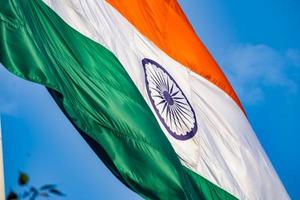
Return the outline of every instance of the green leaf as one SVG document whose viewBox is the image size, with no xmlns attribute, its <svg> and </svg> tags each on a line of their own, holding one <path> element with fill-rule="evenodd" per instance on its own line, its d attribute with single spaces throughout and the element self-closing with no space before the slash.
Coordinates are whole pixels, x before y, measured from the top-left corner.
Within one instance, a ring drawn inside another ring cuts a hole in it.
<svg viewBox="0 0 300 200">
<path fill-rule="evenodd" d="M 19 176 L 19 182 L 18 180 L 19 184 L 19 185 L 23 186 L 27 184 L 29 181 L 29 176 L 25 173 L 21 172 Z"/>
</svg>

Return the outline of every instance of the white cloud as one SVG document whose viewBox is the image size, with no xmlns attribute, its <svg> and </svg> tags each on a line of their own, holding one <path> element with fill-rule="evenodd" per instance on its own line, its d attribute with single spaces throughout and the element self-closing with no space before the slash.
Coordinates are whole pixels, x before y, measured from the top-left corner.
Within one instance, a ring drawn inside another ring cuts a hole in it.
<svg viewBox="0 0 300 200">
<path fill-rule="evenodd" d="M 296 93 L 298 87 L 296 83 L 290 75 L 290 72 L 296 69 L 299 70 L 300 60 L 300 51 L 293 49 L 289 49 L 283 52 L 278 51 L 266 45 L 239 44 L 230 47 L 230 48 L 221 51 L 219 63 L 222 68 L 227 75 L 237 92 L 243 102 L 247 104 L 255 104 L 264 100 L 265 96 L 264 90 L 273 87 L 279 87 L 283 89 L 286 94 Z"/>
</svg>

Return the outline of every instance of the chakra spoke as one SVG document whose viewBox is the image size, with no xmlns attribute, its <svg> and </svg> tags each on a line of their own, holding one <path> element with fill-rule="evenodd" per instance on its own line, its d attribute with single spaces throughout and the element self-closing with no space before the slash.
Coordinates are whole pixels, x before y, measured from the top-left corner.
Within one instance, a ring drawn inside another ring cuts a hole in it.
<svg viewBox="0 0 300 200">
<path fill-rule="evenodd" d="M 194 116 L 190 115 L 192 114 L 190 113 L 185 110 L 181 108 L 177 105 L 175 104 L 176 109 L 180 110 L 181 112 L 188 116 L 192 118 Z"/>
<path fill-rule="evenodd" d="M 162 90 L 161 92 L 160 90 L 156 88 L 150 87 L 150 89 L 154 90 L 160 94 L 161 94 Z"/>
<path fill-rule="evenodd" d="M 160 83 L 166 87 L 167 90 L 167 84 L 165 83 L 165 79 L 163 78 L 161 73 L 158 73 L 158 79 L 162 82 Z"/>
<path fill-rule="evenodd" d="M 187 121 L 191 120 L 189 119 L 184 115 L 179 115 L 179 116 L 184 124 L 185 124 L 187 128 L 189 128 L 188 124 L 187 126 L 185 120 L 182 119 L 183 116 Z M 174 109 L 177 110 L 177 108 Z M 179 112 L 180 112 L 180 111 L 179 110 Z M 181 116 L 182 116 L 182 117 L 181 118 Z"/>
<path fill-rule="evenodd" d="M 172 126 L 172 122 L 170 114 L 170 108 L 171 107 L 167 106 L 167 118 L 166 118 L 167 120 L 169 116 L 170 122 L 170 126 Z"/>
<path fill-rule="evenodd" d="M 188 130 L 189 127 L 186 123 L 176 111 L 176 114 L 175 114 L 179 122 L 180 120 Z M 180 122 L 180 126 L 182 130 L 184 130 L 182 126 L 181 127 L 181 123 Z M 178 119 L 179 118 L 181 119 Z"/>
<path fill-rule="evenodd" d="M 166 129 L 171 135 L 177 139 L 182 140 L 186 140 L 192 138 L 196 134 L 197 130 L 197 124 L 195 115 L 193 109 L 190 104 L 186 97 L 180 88 L 175 81 L 166 70 L 157 63 L 146 58 L 143 62 L 146 78 L 146 83 L 147 91 L 153 107 L 161 122 Z"/>
<path fill-rule="evenodd" d="M 170 88 L 169 83 L 169 78 L 167 78 L 167 90 L 169 91 Z"/>
<path fill-rule="evenodd" d="M 178 128 L 177 122 L 179 123 L 180 127 L 182 128 L 179 120 L 178 119 L 175 113 L 174 113 L 174 111 L 172 107 L 170 108 L 171 114 L 172 114 L 174 120 L 175 128 L 177 129 Z M 177 121 L 177 122 L 176 121 Z"/>
<path fill-rule="evenodd" d="M 161 85 L 159 84 L 157 79 L 155 78 L 157 77 L 152 77 L 154 78 L 150 80 L 153 84 L 154 85 L 157 87 L 159 87 L 160 90 L 162 90 Z M 150 73 L 151 73 L 151 72 L 150 71 Z"/>
<path fill-rule="evenodd" d="M 172 97 L 173 97 L 177 95 L 180 91 L 178 89 L 178 91 L 170 95 L 172 95 Z"/>
<path fill-rule="evenodd" d="M 181 106 L 186 106 L 187 105 L 186 102 L 182 102 L 181 100 L 175 99 L 173 97 L 175 104 L 183 105 Z"/>
<path fill-rule="evenodd" d="M 151 70 L 149 70 L 150 74 L 153 79 L 151 80 L 155 82 L 155 85 L 160 87 L 161 86 L 160 82 L 157 77 L 158 76 L 155 76 Z"/>
<path fill-rule="evenodd" d="M 153 73 L 157 73 L 156 74 L 155 78 L 160 86 L 163 86 L 164 84 L 161 78 L 160 77 L 160 73 L 155 72 Z"/>
<path fill-rule="evenodd" d="M 177 117 L 177 113 L 172 107 L 172 112 L 174 116 L 174 118 L 177 118 L 173 121 L 177 122 L 175 121 L 177 120 L 181 128 L 182 129 L 183 129 L 181 123 L 180 124 L 181 119 L 180 121 L 178 115 Z"/>
<path fill-rule="evenodd" d="M 165 99 L 160 95 L 155 95 L 152 97 L 158 97 L 156 98 Z"/>
<path fill-rule="evenodd" d="M 168 106 L 167 103 L 166 103 L 163 108 L 161 112 L 163 114 L 166 107 Z"/>
<path fill-rule="evenodd" d="M 170 92 L 172 95 L 173 92 L 174 84 L 173 82 L 171 88 Z"/>
<path fill-rule="evenodd" d="M 166 102 L 166 100 L 163 99 L 162 101 L 155 105 L 157 106 L 161 104 Z M 166 103 L 166 104 L 167 104 L 168 103 Z"/>
<path fill-rule="evenodd" d="M 172 97 L 176 100 L 186 99 L 184 97 Z"/>
<path fill-rule="evenodd" d="M 187 110 L 185 111 L 190 112 L 190 109 L 186 108 L 186 105 L 176 104 L 175 102 L 176 106 L 177 106 L 182 109 Z"/>
</svg>

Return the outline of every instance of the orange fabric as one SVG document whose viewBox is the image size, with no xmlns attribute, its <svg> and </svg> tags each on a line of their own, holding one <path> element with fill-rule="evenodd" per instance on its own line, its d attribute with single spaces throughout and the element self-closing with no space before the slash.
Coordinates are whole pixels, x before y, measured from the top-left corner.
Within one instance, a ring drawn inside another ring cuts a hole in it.
<svg viewBox="0 0 300 200">
<path fill-rule="evenodd" d="M 241 108 L 243 110 L 242 106 L 236 94 L 224 74 L 206 48 L 197 36 L 188 20 L 176 0 L 106 0 L 116 9 L 129 21 L 145 36 L 153 42 L 157 46 L 174 59 L 190 69 L 213 83 L 230 95 L 233 99 Z"/>
</svg>

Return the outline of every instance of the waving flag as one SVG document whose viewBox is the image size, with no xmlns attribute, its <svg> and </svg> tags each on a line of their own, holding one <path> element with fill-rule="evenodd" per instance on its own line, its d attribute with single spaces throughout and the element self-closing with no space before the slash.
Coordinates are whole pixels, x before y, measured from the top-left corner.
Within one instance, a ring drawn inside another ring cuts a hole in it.
<svg viewBox="0 0 300 200">
<path fill-rule="evenodd" d="M 172 0 L 0 0 L 0 62 L 13 73 L 21 77 L 47 86 L 59 106 L 97 154 L 114 174 L 118 178 L 131 189 L 145 198 L 158 199 L 290 199 L 256 137 L 246 117 L 241 104 L 223 73 L 196 35 L 177 2 Z"/>
</svg>

